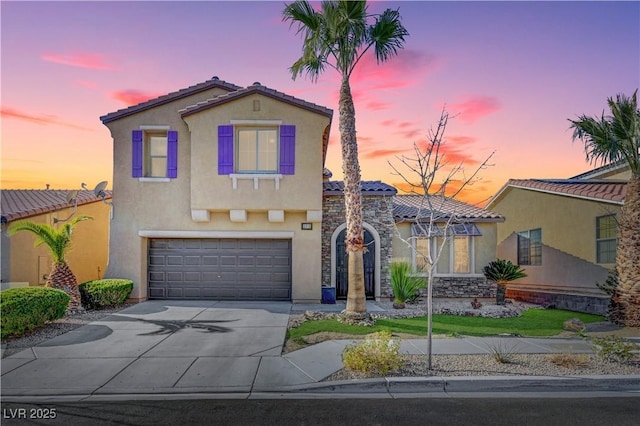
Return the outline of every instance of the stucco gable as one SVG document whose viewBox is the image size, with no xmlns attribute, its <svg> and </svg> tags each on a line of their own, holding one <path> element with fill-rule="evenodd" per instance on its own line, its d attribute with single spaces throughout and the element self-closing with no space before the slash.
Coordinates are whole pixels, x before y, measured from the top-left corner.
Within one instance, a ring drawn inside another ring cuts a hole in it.
<svg viewBox="0 0 640 426">
<path fill-rule="evenodd" d="M 108 114 L 100 117 L 103 124 L 105 124 L 125 117 L 134 114 L 147 110 L 199 93 L 216 88 L 222 89 L 228 92 L 237 91 L 243 87 L 219 79 L 216 75 L 209 80 L 174 92 L 161 96 Z"/>
<path fill-rule="evenodd" d="M 239 89 L 235 91 L 191 105 L 178 111 L 183 117 L 219 106 L 226 103 L 254 94 L 260 94 L 292 105 L 304 109 L 332 118 L 333 110 L 292 96 L 284 93 L 261 85 L 257 82 L 251 86 Z"/>
</svg>

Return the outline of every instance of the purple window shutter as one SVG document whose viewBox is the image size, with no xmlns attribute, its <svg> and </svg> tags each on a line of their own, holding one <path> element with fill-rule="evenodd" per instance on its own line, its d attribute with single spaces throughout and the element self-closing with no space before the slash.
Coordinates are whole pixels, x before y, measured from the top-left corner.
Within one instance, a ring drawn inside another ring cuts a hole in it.
<svg viewBox="0 0 640 426">
<path fill-rule="evenodd" d="M 220 125 L 218 128 L 218 174 L 222 175 L 231 174 L 234 170 L 234 166 L 233 162 L 234 158 L 234 154 L 233 150 L 234 144 L 233 138 L 234 134 L 234 129 L 233 125 Z"/>
<path fill-rule="evenodd" d="M 132 177 L 143 177 L 143 130 L 132 130 Z"/>
<path fill-rule="evenodd" d="M 167 178 L 177 178 L 177 162 L 178 152 L 177 148 L 178 138 L 178 131 L 168 131 L 167 134 L 168 147 L 167 158 Z"/>
<path fill-rule="evenodd" d="M 284 175 L 293 175 L 295 171 L 295 132 L 296 128 L 295 125 L 282 125 L 280 128 L 280 160 L 279 164 L 280 168 L 280 173 Z"/>
</svg>

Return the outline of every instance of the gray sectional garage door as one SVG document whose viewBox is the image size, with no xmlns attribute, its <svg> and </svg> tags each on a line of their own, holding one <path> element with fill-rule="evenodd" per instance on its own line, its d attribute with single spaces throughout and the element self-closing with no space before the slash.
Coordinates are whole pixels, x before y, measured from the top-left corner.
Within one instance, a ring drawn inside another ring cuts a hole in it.
<svg viewBox="0 0 640 426">
<path fill-rule="evenodd" d="M 291 300 L 291 240 L 241 239 L 150 239 L 148 264 L 149 298 L 156 299 L 206 299 L 229 300 Z"/>
</svg>

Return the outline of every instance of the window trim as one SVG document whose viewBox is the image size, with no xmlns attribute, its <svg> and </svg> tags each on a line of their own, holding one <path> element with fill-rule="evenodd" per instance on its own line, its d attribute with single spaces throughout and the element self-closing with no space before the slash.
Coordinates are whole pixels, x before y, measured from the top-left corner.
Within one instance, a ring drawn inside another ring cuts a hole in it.
<svg viewBox="0 0 640 426">
<path fill-rule="evenodd" d="M 271 175 L 280 174 L 280 133 L 281 131 L 279 126 L 266 126 L 262 125 L 258 126 L 236 125 L 234 128 L 234 143 L 233 147 L 234 151 L 234 169 L 233 174 L 238 175 Z M 246 131 L 248 130 L 255 130 L 256 137 L 255 144 L 256 168 L 258 165 L 258 158 L 259 154 L 258 147 L 258 135 L 260 131 L 275 131 L 275 137 L 276 149 L 274 155 L 275 170 L 249 170 L 243 171 L 239 170 L 240 162 L 240 151 L 239 147 L 240 139 L 239 135 L 241 131 Z"/>
<path fill-rule="evenodd" d="M 606 214 L 608 215 L 597 216 L 595 226 L 595 259 L 597 264 L 602 264 L 606 265 L 615 264 L 615 257 L 617 256 L 618 228 L 616 218 L 617 214 Z M 614 260 L 611 262 L 602 262 L 600 259 L 599 242 L 603 241 L 614 241 L 615 245 Z M 606 218 L 613 218 L 615 225 L 615 237 L 611 238 L 612 237 L 603 238 L 598 236 L 600 228 L 599 227 L 600 220 Z"/>
<path fill-rule="evenodd" d="M 538 227 L 523 231 L 516 232 L 516 257 L 518 265 L 535 266 L 542 266 L 542 245 L 542 228 Z M 532 250 L 533 246 L 531 237 L 531 233 L 535 231 L 539 231 L 540 237 L 539 241 L 534 242 L 540 245 L 539 263 L 534 263 L 533 260 Z M 529 247 L 528 254 L 526 261 L 523 261 L 524 259 L 520 257 L 520 251 L 521 237 L 526 239 L 529 243 Z"/>
<path fill-rule="evenodd" d="M 447 243 L 448 247 L 442 250 L 448 250 L 448 269 L 445 273 L 438 270 L 438 261 L 434 266 L 434 276 L 441 277 L 481 277 L 483 274 L 475 272 L 476 266 L 475 252 L 476 238 L 481 235 L 461 235 L 449 237 Z M 455 258 L 454 239 L 457 238 L 466 238 L 469 243 L 469 273 L 455 272 Z M 427 240 L 429 249 L 434 250 L 438 237 L 433 237 L 429 238 L 425 236 L 415 235 L 411 238 L 412 242 L 412 265 L 415 270 L 418 270 L 417 240 Z M 417 273 L 421 276 L 427 276 L 428 270 L 426 269 L 422 272 Z"/>
</svg>

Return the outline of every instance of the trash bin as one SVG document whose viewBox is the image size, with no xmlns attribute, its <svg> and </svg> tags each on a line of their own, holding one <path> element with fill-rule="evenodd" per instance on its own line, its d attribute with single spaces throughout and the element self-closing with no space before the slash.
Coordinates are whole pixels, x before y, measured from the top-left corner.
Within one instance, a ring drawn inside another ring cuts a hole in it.
<svg viewBox="0 0 640 426">
<path fill-rule="evenodd" d="M 322 296 L 321 303 L 324 304 L 335 304 L 336 302 L 336 291 L 335 287 L 322 287 Z"/>
</svg>

